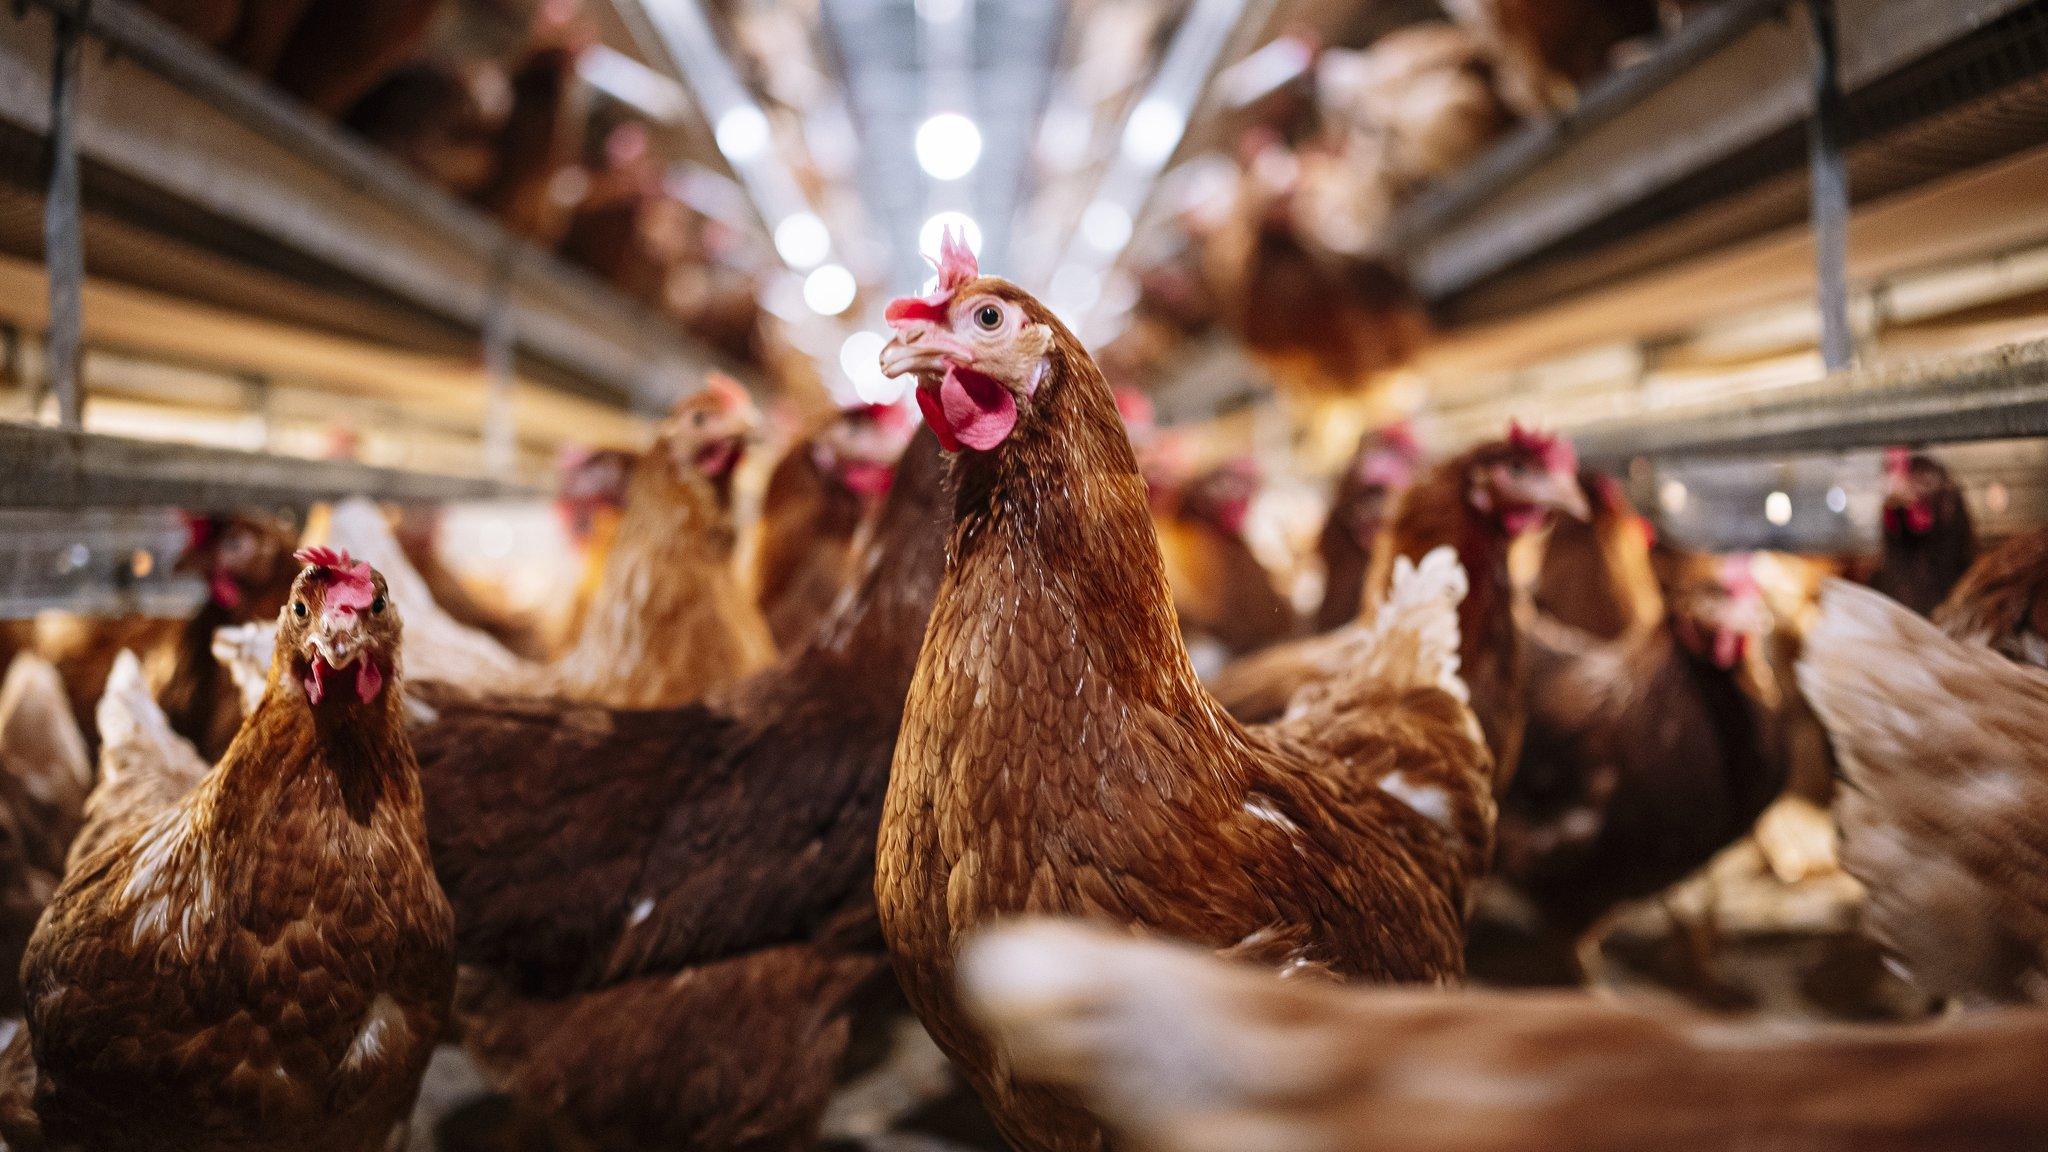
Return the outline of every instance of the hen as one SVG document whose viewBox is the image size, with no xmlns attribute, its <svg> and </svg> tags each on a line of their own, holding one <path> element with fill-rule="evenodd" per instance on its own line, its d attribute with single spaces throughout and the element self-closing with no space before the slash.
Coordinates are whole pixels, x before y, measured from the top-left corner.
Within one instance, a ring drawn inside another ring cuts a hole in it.
<svg viewBox="0 0 2048 1152">
<path fill-rule="evenodd" d="M 1409 486 L 1420 463 L 1421 450 L 1411 428 L 1404 421 L 1367 433 L 1338 481 L 1317 545 L 1324 569 L 1324 587 L 1321 603 L 1312 621 L 1315 634 L 1327 633 L 1356 620 L 1365 609 L 1365 587 L 1376 543 L 1402 492 Z"/>
<path fill-rule="evenodd" d="M 1501 98 L 1521 116 L 1544 117 L 1572 108 L 1582 85 L 1608 69 L 1616 48 L 1628 41 L 1653 35 L 1661 26 L 1657 0 L 1444 0 L 1445 11 L 1489 48 L 1495 58 Z"/>
<path fill-rule="evenodd" d="M 1953 638 L 1990 647 L 2014 661 L 2048 669 L 2048 530 L 2037 530 L 2009 540 L 1974 564 L 1933 614 L 1934 622 Z"/>
<path fill-rule="evenodd" d="M 1590 469 L 1581 472 L 1580 483 L 1592 514 L 1587 521 L 1563 520 L 1552 529 L 1544 548 L 1542 564 L 1533 591 L 1533 607 L 1552 620 L 1600 640 L 1616 640 L 1634 629 L 1655 627 L 1665 610 L 1650 552 L 1655 533 L 1650 523 L 1638 514 L 1614 478 Z"/>
<path fill-rule="evenodd" d="M 1947 1025 L 1888 1029 L 1739 1029 L 1718 1018 L 1645 1008 L 1573 994 L 1440 993 L 1332 988 L 1239 968 L 1183 949 L 1052 924 L 1027 924 L 973 942 L 963 960 L 964 995 L 1025 1075 L 1077 1090 L 1135 1147 L 1153 1152 L 1237 1152 L 1249 1148 L 1366 1152 L 1719 1152 L 1735 1149 L 1810 1152 L 2017 1152 L 2037 1148 L 2048 1125 L 2048 1099 L 2037 1087 L 2048 1070 L 2048 1013 L 2014 1012 Z"/>
<path fill-rule="evenodd" d="M 2048 871 L 2040 863 L 2048 848 L 2048 774 L 2039 733 L 2048 729 L 2048 672 L 2015 663 L 1988 647 L 1955 639 L 1880 593 L 1832 579 L 1823 587 L 1819 620 L 1809 631 L 1799 669 L 1799 685 L 1830 733 L 1844 782 L 1835 806 L 1843 837 L 1842 864 L 1870 893 L 1865 919 L 1870 933 L 1899 959 L 1921 991 L 1970 1003 L 2040 1001 L 2048 987 Z"/>
<path fill-rule="evenodd" d="M 437 606 L 423 577 L 408 562 L 380 512 L 364 502 L 348 502 L 335 509 L 328 541 L 355 551 L 391 575 L 394 600 L 414 622 L 408 652 L 409 678 L 476 689 L 560 694 L 570 699 L 619 707 L 654 707 L 683 703 L 765 666 L 775 654 L 765 625 L 734 572 L 730 482 L 758 422 L 753 407 L 737 383 L 715 376 L 705 389 L 682 402 L 659 429 L 656 444 L 637 461 L 630 476 L 625 505 L 600 581 L 573 646 L 551 665 L 534 665 L 515 656 L 494 639 L 455 621 Z"/>
<path fill-rule="evenodd" d="M 428 693 L 441 718 L 419 737 L 437 867 L 459 912 L 462 957 L 480 976 L 464 1011 L 466 1040 L 507 1089 L 603 1148 L 724 1148 L 800 1147 L 812 1138 L 848 1037 L 846 998 L 882 964 L 873 911 L 874 841 L 903 702 L 944 560 L 946 492 L 937 445 L 925 434 L 911 444 L 871 534 L 856 551 L 853 586 L 815 637 L 771 667 L 692 706 L 662 711 L 617 711 L 538 700 L 464 700 L 445 690 Z"/>
<path fill-rule="evenodd" d="M 278 87 L 332 118 L 339 119 L 360 99 L 415 52 L 442 6 L 442 0 L 313 0 L 278 52 L 272 78 Z"/>
<path fill-rule="evenodd" d="M 1520 766 L 1501 801 L 1499 876 L 1529 898 L 1560 942 L 1572 942 L 1621 902 L 1651 895 L 1688 875 L 1751 829 L 1759 815 L 1784 790 L 1786 766 L 1770 741 L 1770 697 L 1752 657 L 1767 620 L 1746 558 L 1729 558 L 1674 587 L 1667 617 L 1604 643 L 1545 618 L 1534 619 L 1528 631 L 1530 721 Z"/>
<path fill-rule="evenodd" d="M 192 542 L 178 565 L 205 577 L 209 600 L 182 628 L 176 643 L 151 672 L 157 695 L 173 729 L 190 740 L 210 763 L 222 755 L 240 726 L 244 713 L 230 680 L 212 655 L 212 638 L 219 629 L 253 621 L 274 620 L 289 595 L 298 567 L 293 558 L 297 535 L 286 524 L 266 516 L 240 515 L 192 519 Z"/>
<path fill-rule="evenodd" d="M 1368 601 L 1384 595 L 1391 566 L 1397 558 L 1417 559 L 1438 547 L 1454 547 L 1472 584 L 1460 609 L 1461 669 L 1501 773 L 1510 772 L 1517 761 L 1525 722 L 1521 641 L 1508 565 L 1510 545 L 1556 513 L 1584 520 L 1590 513 L 1578 484 L 1576 455 L 1567 440 L 1511 425 L 1507 438 L 1483 444 L 1437 465 L 1403 495 L 1375 553 L 1374 569 L 1368 578 Z M 1217 696 L 1240 721 L 1255 722 L 1278 716 L 1301 688 L 1349 668 L 1366 625 L 1356 623 L 1326 635 L 1281 645 L 1230 666 L 1212 682 Z"/>
<path fill-rule="evenodd" d="M 1962 491 L 1946 468 L 1932 458 L 1895 448 L 1886 454 L 1887 490 L 1883 510 L 1883 553 L 1879 569 L 1872 577 L 1870 586 L 1921 614 L 1928 615 L 1941 604 L 1976 559 L 1977 542 L 1972 519 Z"/>
<path fill-rule="evenodd" d="M 400 623 L 370 567 L 317 548 L 303 553 L 265 698 L 215 770 L 187 792 L 189 777 L 158 778 L 146 760 L 106 772 L 72 867 L 37 929 L 23 964 L 28 1024 L 6 1053 L 8 1087 L 29 1093 L 6 1106 L 12 1145 L 150 1150 L 375 1150 L 408 1111 L 448 1012 L 454 977 L 452 915 L 430 868 L 416 765 L 400 723 Z"/>
<path fill-rule="evenodd" d="M 1229 656 L 1243 656 L 1294 634 L 1298 624 L 1292 604 L 1278 591 L 1271 573 L 1255 555 L 1245 537 L 1246 522 L 1262 479 L 1250 460 L 1237 460 L 1200 474 L 1178 487 L 1159 527 L 1163 547 L 1171 549 L 1175 562 L 1168 564 L 1169 583 L 1182 626 L 1190 636 L 1214 639 Z"/>
<path fill-rule="evenodd" d="M 529 47 L 510 73 L 511 104 L 496 140 L 491 174 L 476 194 L 476 201 L 515 234 L 551 243 L 567 215 L 551 194 L 555 179 L 578 155 L 587 110 L 578 104 L 577 65 L 589 42 L 589 33 L 575 22 L 575 0 L 546 0 L 537 13 Z"/>
<path fill-rule="evenodd" d="M 63 874 L 67 849 L 83 818 L 85 798 L 93 783 L 89 754 L 54 667 L 31 654 L 19 654 L 11 661 L 0 689 L 0 1011 L 13 1012 L 19 1009 L 18 965 L 36 921 Z"/>
<path fill-rule="evenodd" d="M 764 497 L 753 560 L 754 592 L 779 649 L 803 644 L 829 612 L 843 584 L 856 531 L 888 493 L 898 459 L 913 427 L 900 406 L 867 405 L 842 411 L 814 435 L 794 444 L 771 474 Z"/>
<path fill-rule="evenodd" d="M 879 842 L 876 890 L 894 968 L 915 1011 L 968 1077 L 1012 1145 L 1026 1150 L 1098 1148 L 1103 1134 L 1072 1100 L 1017 1083 L 954 999 L 953 959 L 964 933 L 1025 911 L 1078 913 L 1193 940 L 1276 968 L 1385 981 L 1453 982 L 1462 974 L 1462 912 L 1471 861 L 1488 853 L 1490 764 L 1456 674 L 1454 610 L 1464 579 L 1448 550 L 1400 571 L 1370 659 L 1309 724 L 1251 731 L 1236 723 L 1198 683 L 1179 633 L 1138 467 L 1109 388 L 1087 354 L 1054 314 L 1009 282 L 980 276 L 967 246 L 948 237 L 934 295 L 892 303 L 884 372 L 918 377 L 917 401 L 953 459 L 958 495 L 946 571 L 905 709 Z"/>
</svg>

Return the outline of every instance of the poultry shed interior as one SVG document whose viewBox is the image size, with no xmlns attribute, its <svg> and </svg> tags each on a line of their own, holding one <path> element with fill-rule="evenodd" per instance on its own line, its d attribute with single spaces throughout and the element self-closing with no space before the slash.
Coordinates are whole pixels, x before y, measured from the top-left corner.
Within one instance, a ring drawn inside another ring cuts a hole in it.
<svg viewBox="0 0 2048 1152">
<path fill-rule="evenodd" d="M 15 0 L 0 29 L 0 1150 L 123 1152 L 1101 1152 L 1934 1152 L 2048 1149 L 2048 482 L 2048 0 Z"/>
</svg>

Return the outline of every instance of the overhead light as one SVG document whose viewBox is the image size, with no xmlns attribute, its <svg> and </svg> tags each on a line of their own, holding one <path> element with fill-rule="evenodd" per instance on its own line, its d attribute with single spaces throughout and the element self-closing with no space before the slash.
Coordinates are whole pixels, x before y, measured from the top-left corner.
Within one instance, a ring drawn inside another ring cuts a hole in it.
<svg viewBox="0 0 2048 1152">
<path fill-rule="evenodd" d="M 858 286 L 851 272 L 840 264 L 826 264 L 812 271 L 804 280 L 803 295 L 805 303 L 813 312 L 827 316 L 835 316 L 843 313 L 853 304 L 858 292 Z"/>
<path fill-rule="evenodd" d="M 948 231 L 958 232 L 963 238 L 970 250 L 979 255 L 983 245 L 983 232 L 976 220 L 962 212 L 948 211 L 933 215 L 922 226 L 919 237 L 919 252 L 935 262 L 939 258 L 941 240 Z"/>
<path fill-rule="evenodd" d="M 931 24 L 948 24 L 958 18 L 965 9 L 966 0 L 915 0 L 915 7 L 919 17 Z"/>
<path fill-rule="evenodd" d="M 1127 157 L 1139 163 L 1151 165 L 1163 164 L 1177 148 L 1186 125 L 1185 115 L 1176 105 L 1162 97 L 1148 96 L 1132 111 L 1122 138 L 1122 148 Z"/>
<path fill-rule="evenodd" d="M 1839 485 L 1830 488 L 1826 495 L 1826 502 L 1830 511 L 1838 515 L 1846 514 L 1849 502 L 1848 495 L 1845 489 Z"/>
<path fill-rule="evenodd" d="M 948 112 L 931 116 L 918 128 L 915 138 L 915 150 L 920 165 L 927 174 L 938 180 L 947 181 L 960 179 L 972 171 L 978 162 L 982 149 L 982 137 L 974 121 L 961 114 Z"/>
<path fill-rule="evenodd" d="M 1120 205 L 1110 201 L 1095 201 L 1084 211 L 1081 221 L 1081 231 L 1084 239 L 1099 252 L 1109 254 L 1119 252 L 1129 240 L 1132 233 L 1133 223 L 1130 213 Z"/>
<path fill-rule="evenodd" d="M 1689 500 L 1689 493 L 1685 483 L 1675 479 L 1668 479 L 1659 488 L 1659 502 L 1666 514 L 1676 516 L 1684 512 Z"/>
<path fill-rule="evenodd" d="M 740 104 L 729 109 L 719 117 L 715 127 L 715 140 L 720 151 L 732 162 L 743 164 L 758 159 L 766 153 L 769 144 L 770 126 L 764 113 L 753 104 Z"/>
<path fill-rule="evenodd" d="M 580 78 L 594 88 L 660 122 L 668 123 L 680 119 L 688 109 L 688 101 L 683 89 L 677 82 L 634 59 L 599 43 L 578 58 L 577 71 Z"/>
<path fill-rule="evenodd" d="M 864 403 L 877 404 L 894 403 L 901 398 L 905 385 L 884 375 L 879 361 L 886 344 L 884 337 L 872 331 L 860 330 L 849 335 L 841 346 L 839 357 L 841 368 L 853 385 L 856 394 Z"/>
<path fill-rule="evenodd" d="M 786 217 L 775 227 L 774 242 L 777 252 L 787 265 L 797 269 L 811 269 L 826 259 L 831 250 L 831 239 L 826 224 L 814 213 L 805 210 Z"/>
<path fill-rule="evenodd" d="M 1774 526 L 1782 527 L 1788 524 L 1792 518 L 1793 510 L 1790 496 L 1782 491 L 1773 491 L 1767 497 L 1765 503 L 1765 519 Z"/>
</svg>

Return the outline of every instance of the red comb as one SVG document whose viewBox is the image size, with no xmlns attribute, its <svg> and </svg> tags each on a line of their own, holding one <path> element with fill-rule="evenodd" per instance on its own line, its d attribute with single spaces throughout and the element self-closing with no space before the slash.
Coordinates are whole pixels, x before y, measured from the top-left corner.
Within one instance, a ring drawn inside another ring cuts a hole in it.
<svg viewBox="0 0 2048 1152">
<path fill-rule="evenodd" d="M 223 521 L 218 517 L 187 512 L 181 513 L 187 535 L 185 551 L 190 553 L 202 550 L 215 540 L 223 528 Z"/>
<path fill-rule="evenodd" d="M 707 376 L 704 391 L 724 412 L 740 411 L 752 403 L 746 389 L 727 374 L 713 372 Z"/>
<path fill-rule="evenodd" d="M 1721 569 L 1721 580 L 1727 591 L 1733 596 L 1744 599 L 1761 595 L 1761 589 L 1755 577 L 1751 556 L 1747 554 L 1733 554 L 1723 558 Z"/>
<path fill-rule="evenodd" d="M 1422 450 L 1420 440 L 1411 420 L 1403 419 L 1384 426 L 1371 434 L 1382 448 L 1413 457 L 1419 457 Z"/>
<path fill-rule="evenodd" d="M 345 549 L 338 552 L 325 546 L 301 548 L 294 555 L 296 561 L 327 574 L 329 586 L 327 603 L 330 607 L 358 609 L 369 605 L 374 597 L 372 570 L 369 563 L 352 559 Z"/>
<path fill-rule="evenodd" d="M 923 297 L 903 297 L 892 301 L 886 309 L 885 320 L 893 327 L 908 322 L 921 321 L 938 322 L 944 320 L 947 306 L 956 292 L 979 276 L 978 259 L 958 230 L 948 228 L 941 237 L 939 258 L 933 264 L 937 272 L 937 286 L 931 294 Z"/>
<path fill-rule="evenodd" d="M 901 404 L 872 403 L 855 405 L 845 410 L 844 417 L 859 422 L 869 422 L 885 429 L 898 430 L 908 427 L 911 422 L 909 410 Z"/>
<path fill-rule="evenodd" d="M 1893 478 L 1902 478 L 1909 475 L 1912 455 L 1909 449 L 1899 446 L 1886 448 L 1884 455 L 1884 465 L 1887 475 Z"/>
<path fill-rule="evenodd" d="M 1510 421 L 1506 441 L 1513 451 L 1533 457 L 1541 462 L 1546 470 L 1555 473 L 1577 473 L 1577 458 L 1575 450 L 1568 440 L 1555 433 L 1525 427 L 1517 421 Z"/>
</svg>

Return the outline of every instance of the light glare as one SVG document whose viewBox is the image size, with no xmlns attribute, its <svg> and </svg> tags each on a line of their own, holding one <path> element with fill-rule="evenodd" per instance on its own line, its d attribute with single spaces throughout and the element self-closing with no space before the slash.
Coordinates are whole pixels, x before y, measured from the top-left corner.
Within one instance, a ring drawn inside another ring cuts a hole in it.
<svg viewBox="0 0 2048 1152">
<path fill-rule="evenodd" d="M 1120 251 L 1131 237 L 1133 225 L 1131 214 L 1120 205 L 1109 201 L 1097 201 L 1086 208 L 1081 221 L 1082 235 L 1091 247 L 1104 254 L 1113 254 Z"/>
<path fill-rule="evenodd" d="M 720 116 L 715 128 L 715 140 L 722 154 L 735 163 L 745 163 L 758 159 L 766 152 L 769 142 L 769 125 L 765 114 L 758 108 L 750 104 L 742 104 L 732 108 Z"/>
<path fill-rule="evenodd" d="M 1186 123 L 1184 114 L 1165 99 L 1154 96 L 1143 99 L 1131 114 L 1122 139 L 1122 146 L 1126 155 L 1133 160 L 1145 164 L 1163 164 L 1178 147 Z"/>
<path fill-rule="evenodd" d="M 972 171 L 978 162 L 982 149 L 982 138 L 977 125 L 968 117 L 955 113 L 948 112 L 931 116 L 918 128 L 915 139 L 915 150 L 920 165 L 927 174 L 937 180 L 950 181 L 960 179 Z"/>
<path fill-rule="evenodd" d="M 829 231 L 824 223 L 816 214 L 806 211 L 792 214 L 784 219 L 776 226 L 774 237 L 776 250 L 785 263 L 796 269 L 810 269 L 823 262 L 830 254 L 831 242 Z"/>
<path fill-rule="evenodd" d="M 811 272 L 804 282 L 803 294 L 806 305 L 819 315 L 834 316 L 844 313 L 853 303 L 858 291 L 857 283 L 849 270 L 839 264 L 826 264 Z"/>
</svg>

